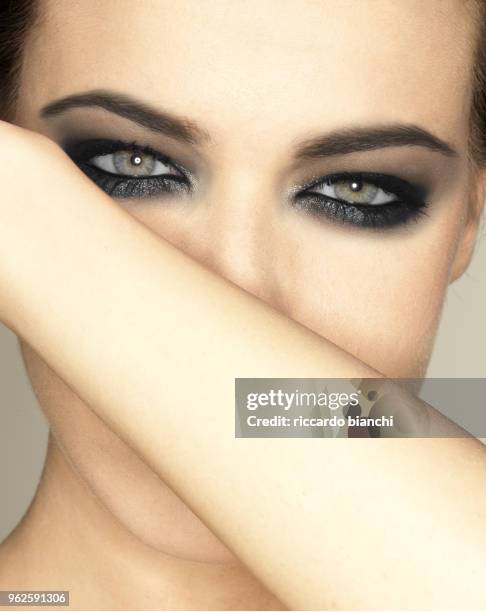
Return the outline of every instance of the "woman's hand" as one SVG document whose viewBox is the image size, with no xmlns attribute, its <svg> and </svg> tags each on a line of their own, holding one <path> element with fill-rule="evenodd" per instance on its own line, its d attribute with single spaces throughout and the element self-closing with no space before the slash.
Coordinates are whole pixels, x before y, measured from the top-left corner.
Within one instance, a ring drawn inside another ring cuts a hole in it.
<svg viewBox="0 0 486 612">
<path fill-rule="evenodd" d="M 238 439 L 234 437 L 234 378 L 239 377 L 373 377 L 379 374 L 339 348 L 191 260 L 125 212 L 84 177 L 56 146 L 36 135 L 0 123 L 0 171 L 5 192 L 0 203 L 0 316 L 5 323 L 22 336 L 116 433 L 127 441 L 286 606 L 299 609 L 354 608 L 458 608 L 485 607 L 484 578 L 486 571 L 486 450 L 473 439 L 394 440 Z"/>
</svg>

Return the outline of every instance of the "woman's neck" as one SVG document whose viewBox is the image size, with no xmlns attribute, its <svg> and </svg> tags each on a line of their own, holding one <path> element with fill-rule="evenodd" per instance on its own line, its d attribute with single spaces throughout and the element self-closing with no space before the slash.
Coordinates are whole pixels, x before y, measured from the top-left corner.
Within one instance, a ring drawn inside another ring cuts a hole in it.
<svg viewBox="0 0 486 612">
<path fill-rule="evenodd" d="M 45 468 L 34 500 L 21 523 L 0 547 L 0 590 L 70 590 L 70 604 L 73 609 L 246 609 L 271 610 L 282 609 L 282 604 L 254 579 L 243 566 L 237 563 L 205 563 L 185 560 L 165 554 L 146 545 L 132 535 L 100 502 L 80 478 L 51 437 Z"/>
</svg>

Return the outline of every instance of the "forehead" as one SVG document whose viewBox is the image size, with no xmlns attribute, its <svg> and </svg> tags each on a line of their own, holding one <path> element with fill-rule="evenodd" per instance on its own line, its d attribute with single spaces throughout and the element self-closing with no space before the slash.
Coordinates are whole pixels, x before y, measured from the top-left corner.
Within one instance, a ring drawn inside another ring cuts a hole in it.
<svg viewBox="0 0 486 612">
<path fill-rule="evenodd" d="M 44 17 L 37 34 L 28 44 L 26 68 L 30 102 L 40 104 L 89 89 L 112 89 L 140 97 L 150 103 L 203 121 L 210 130 L 234 129 L 235 123 L 265 131 L 277 126 L 297 131 L 354 123 L 402 121 L 431 125 L 446 138 L 466 121 L 475 26 L 467 0 L 293 0 L 93 0 L 40 0 Z"/>
</svg>

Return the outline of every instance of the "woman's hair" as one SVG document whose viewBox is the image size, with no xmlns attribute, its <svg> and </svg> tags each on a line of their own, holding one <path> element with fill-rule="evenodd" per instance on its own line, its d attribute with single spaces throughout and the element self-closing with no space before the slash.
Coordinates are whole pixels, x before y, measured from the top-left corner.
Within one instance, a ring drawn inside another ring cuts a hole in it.
<svg viewBox="0 0 486 612">
<path fill-rule="evenodd" d="M 22 64 L 23 50 L 27 35 L 36 22 L 38 0 L 0 0 L 0 118 L 6 120 L 13 119 L 14 107 Z"/>
<path fill-rule="evenodd" d="M 23 51 L 28 32 L 33 28 L 38 18 L 38 8 L 39 0 L 0 0 L 0 118 L 8 121 L 13 118 L 22 64 Z M 473 73 L 473 92 L 471 114 L 471 123 L 470 154 L 472 159 L 476 164 L 481 165 L 486 163 L 486 0 L 465 0 L 472 10 L 472 18 L 478 23 L 477 38 L 475 45 L 475 57 Z"/>
<path fill-rule="evenodd" d="M 486 163 L 486 0 L 474 0 L 474 10 L 473 17 L 478 22 L 477 39 L 475 43 L 475 57 L 473 65 L 473 91 L 470 124 L 470 153 L 472 158 L 476 164 L 481 165 Z"/>
</svg>

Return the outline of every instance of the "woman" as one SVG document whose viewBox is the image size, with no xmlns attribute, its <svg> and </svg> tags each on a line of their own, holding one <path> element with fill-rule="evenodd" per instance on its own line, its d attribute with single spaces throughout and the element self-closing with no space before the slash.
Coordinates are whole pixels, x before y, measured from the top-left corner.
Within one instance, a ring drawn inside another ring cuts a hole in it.
<svg viewBox="0 0 486 612">
<path fill-rule="evenodd" d="M 234 379 L 238 377 L 420 377 L 425 373 L 447 286 L 465 271 L 473 251 L 485 193 L 481 35 L 484 5 L 466 0 L 256 1 L 191 0 L 144 2 L 40 0 L 10 3 L 3 9 L 4 113 L 0 131 L 4 193 L 0 205 L 0 317 L 19 337 L 27 372 L 51 429 L 48 457 L 37 495 L 22 522 L 0 548 L 0 590 L 68 589 L 75 609 L 479 608 L 486 605 L 482 580 L 486 567 L 486 451 L 475 439 L 355 440 L 241 440 L 234 437 Z"/>
</svg>

